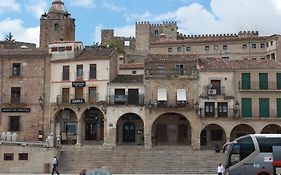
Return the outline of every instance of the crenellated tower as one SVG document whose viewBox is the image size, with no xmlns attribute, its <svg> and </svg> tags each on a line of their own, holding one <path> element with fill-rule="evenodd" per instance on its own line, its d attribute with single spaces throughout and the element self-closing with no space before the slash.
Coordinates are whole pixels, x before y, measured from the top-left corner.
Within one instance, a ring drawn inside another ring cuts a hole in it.
<svg viewBox="0 0 281 175">
<path fill-rule="evenodd" d="M 54 0 L 48 12 L 42 15 L 40 21 L 40 48 L 48 48 L 48 44 L 52 42 L 63 41 L 74 41 L 75 39 L 75 19 L 71 18 L 70 15 L 66 9 L 63 2 L 60 0 Z"/>
</svg>

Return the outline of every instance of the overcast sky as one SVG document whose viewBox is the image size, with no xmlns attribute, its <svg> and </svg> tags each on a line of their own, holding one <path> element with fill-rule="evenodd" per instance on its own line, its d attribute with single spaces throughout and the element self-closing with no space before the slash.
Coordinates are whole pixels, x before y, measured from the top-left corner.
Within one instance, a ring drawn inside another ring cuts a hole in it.
<svg viewBox="0 0 281 175">
<path fill-rule="evenodd" d="M 76 19 L 76 41 L 82 41 L 86 46 L 96 42 L 100 42 L 100 29 L 104 28 L 109 29 L 115 29 L 115 35 L 122 36 L 134 36 L 135 30 L 135 21 L 150 21 L 150 23 L 161 23 L 164 21 L 177 21 L 180 32 L 186 34 L 205 34 L 228 33 L 237 33 L 242 30 L 255 30 L 259 31 L 261 35 L 281 34 L 281 0 L 63 0 L 68 11 L 71 15 L 71 17 Z M 21 41 L 39 43 L 39 35 L 40 17 L 43 13 L 48 11 L 49 7 L 51 6 L 52 0 L 1 0 L 0 7 L 0 39 L 3 40 L 10 31 L 17 41 Z"/>
</svg>

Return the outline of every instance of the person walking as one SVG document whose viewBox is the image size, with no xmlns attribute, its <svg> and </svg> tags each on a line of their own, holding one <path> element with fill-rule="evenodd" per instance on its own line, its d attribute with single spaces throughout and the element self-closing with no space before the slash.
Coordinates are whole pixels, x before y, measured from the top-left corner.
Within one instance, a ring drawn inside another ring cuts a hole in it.
<svg viewBox="0 0 281 175">
<path fill-rule="evenodd" d="M 57 171 L 58 161 L 57 157 L 55 156 L 52 163 L 53 166 L 52 171 L 52 175 L 54 175 L 54 172 L 58 173 L 56 174 L 59 175 L 59 172 Z"/>
<path fill-rule="evenodd" d="M 223 164 L 222 166 L 220 162 L 219 165 L 217 168 L 218 175 L 223 175 L 224 173 L 224 169 Z"/>
</svg>

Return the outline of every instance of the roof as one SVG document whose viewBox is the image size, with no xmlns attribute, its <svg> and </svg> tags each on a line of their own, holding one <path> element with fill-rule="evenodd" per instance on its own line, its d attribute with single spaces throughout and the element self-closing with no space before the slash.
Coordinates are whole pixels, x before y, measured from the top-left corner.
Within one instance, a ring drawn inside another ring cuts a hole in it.
<svg viewBox="0 0 281 175">
<path fill-rule="evenodd" d="M 115 77 L 112 81 L 112 83 L 143 83 L 143 75 L 117 75 L 117 77 Z"/>
<path fill-rule="evenodd" d="M 20 56 L 25 57 L 43 55 L 51 55 L 49 54 L 47 49 L 0 49 L 0 57 L 9 57 Z"/>
<path fill-rule="evenodd" d="M 203 59 L 199 59 L 199 66 L 201 71 L 230 71 L 237 70 L 256 69 L 281 69 L 281 63 L 277 61 L 273 60 L 226 60 L 219 58 L 205 58 Z"/>
<path fill-rule="evenodd" d="M 52 5 L 49 10 L 48 13 L 55 13 L 68 14 L 68 12 L 65 7 L 63 2 L 60 0 L 54 0 L 52 3 Z"/>
<path fill-rule="evenodd" d="M 142 63 L 133 63 L 129 64 L 120 64 L 120 69 L 144 69 L 144 64 Z"/>
<path fill-rule="evenodd" d="M 197 61 L 198 57 L 198 55 L 194 54 L 193 55 L 189 54 L 183 54 L 179 55 L 173 54 L 148 54 L 146 59 L 145 61 L 146 63 L 151 62 L 162 62 L 160 63 L 169 62 L 192 62 Z"/>
</svg>

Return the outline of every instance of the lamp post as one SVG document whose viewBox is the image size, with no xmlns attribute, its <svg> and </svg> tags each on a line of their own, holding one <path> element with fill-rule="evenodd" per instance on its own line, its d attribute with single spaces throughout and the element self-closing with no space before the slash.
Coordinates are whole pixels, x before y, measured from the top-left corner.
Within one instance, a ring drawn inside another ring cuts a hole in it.
<svg viewBox="0 0 281 175">
<path fill-rule="evenodd" d="M 234 105 L 234 116 L 239 116 L 239 105 L 240 105 L 238 101 L 236 99 L 236 101 Z"/>
<path fill-rule="evenodd" d="M 151 114 L 152 106 L 151 99 L 148 104 L 148 106 L 150 114 Z"/>
<path fill-rule="evenodd" d="M 44 125 L 44 97 L 40 96 L 38 100 L 39 100 L 39 104 L 41 108 L 42 114 L 42 126 L 41 131 L 39 131 L 38 135 L 38 139 L 39 141 L 43 141 L 43 137 Z"/>
<path fill-rule="evenodd" d="M 199 112 L 199 102 L 197 100 L 194 105 L 195 106 L 196 114 L 197 116 Z"/>
</svg>

